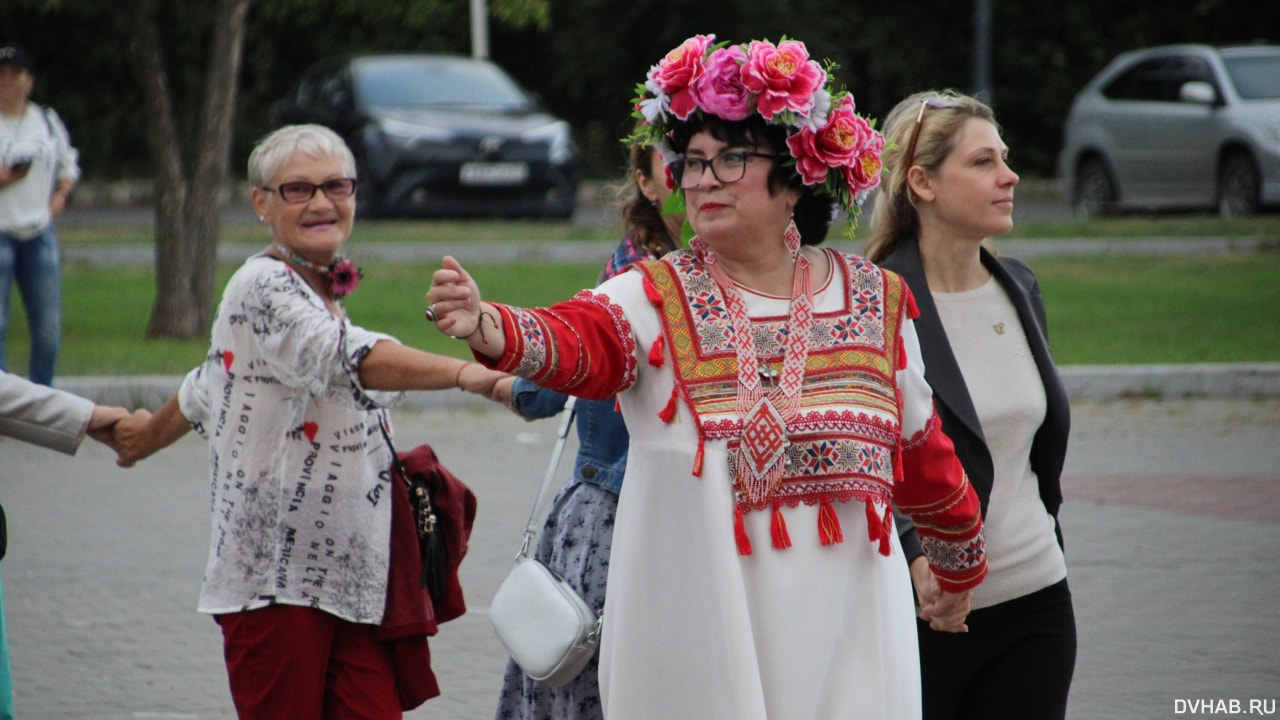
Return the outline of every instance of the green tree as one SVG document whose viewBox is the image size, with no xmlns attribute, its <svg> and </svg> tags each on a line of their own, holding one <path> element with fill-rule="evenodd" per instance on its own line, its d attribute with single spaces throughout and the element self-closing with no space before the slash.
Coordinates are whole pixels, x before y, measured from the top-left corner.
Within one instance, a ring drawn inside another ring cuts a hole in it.
<svg viewBox="0 0 1280 720">
<path fill-rule="evenodd" d="M 146 331 L 148 337 L 194 338 L 206 335 L 212 319 L 216 257 L 222 199 L 233 142 L 242 63 L 252 0 L 216 0 L 211 4 L 182 0 L 115 0 L 107 4 L 88 0 L 27 0 L 26 7 L 40 13 L 50 24 L 105 23 L 124 41 L 118 50 L 127 61 L 140 103 L 140 122 L 153 168 L 157 293 Z M 389 4 L 374 0 L 345 0 L 334 5 L 316 0 L 258 0 L 265 17 L 287 21 L 293 17 L 329 19 L 334 32 L 346 32 L 367 22 L 374 27 L 397 27 L 402 32 L 424 31 L 455 11 L 456 4 L 441 0 L 412 0 Z M 494 3 L 493 15 L 507 23 L 536 25 L 547 21 L 547 0 L 500 0 Z M 360 18 L 360 24 L 342 24 L 343 16 Z M 284 47 L 297 36 L 283 35 Z"/>
</svg>

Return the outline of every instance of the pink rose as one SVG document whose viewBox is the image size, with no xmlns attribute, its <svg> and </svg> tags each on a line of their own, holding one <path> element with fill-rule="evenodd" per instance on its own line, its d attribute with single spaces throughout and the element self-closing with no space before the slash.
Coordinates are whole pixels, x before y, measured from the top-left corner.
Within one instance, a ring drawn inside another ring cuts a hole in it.
<svg viewBox="0 0 1280 720">
<path fill-rule="evenodd" d="M 704 72 L 704 58 L 708 48 L 714 41 L 714 35 L 697 35 L 686 40 L 679 46 L 668 53 L 651 71 L 649 77 L 670 99 L 669 106 L 672 113 L 681 120 L 686 120 L 696 107 L 690 88 Z"/>
<path fill-rule="evenodd" d="M 871 135 L 855 162 L 843 168 L 845 179 L 854 195 L 860 192 L 867 191 L 879 185 L 882 166 L 881 155 L 886 140 L 882 134 L 871 129 Z"/>
<path fill-rule="evenodd" d="M 797 158 L 797 168 L 807 185 L 825 181 L 828 168 L 847 166 L 855 161 L 874 132 L 866 120 L 856 115 L 852 95 L 844 94 L 827 116 L 827 123 L 816 131 L 806 127 L 790 137 L 787 142 L 793 156 Z"/>
<path fill-rule="evenodd" d="M 690 90 L 699 107 L 705 112 L 730 121 L 744 120 L 753 110 L 750 95 L 742 80 L 742 67 L 747 59 L 746 53 L 738 44 L 714 50 L 704 63 L 704 73 L 690 86 Z"/>
<path fill-rule="evenodd" d="M 783 41 L 776 46 L 765 41 L 752 41 L 748 49 L 748 59 L 742 70 L 744 83 L 749 90 L 757 95 L 757 104 L 761 116 L 767 120 L 772 119 L 775 113 L 790 110 L 805 116 L 813 106 L 813 94 L 825 84 L 826 73 L 817 62 L 811 60 L 803 43 L 798 41 Z"/>
<path fill-rule="evenodd" d="M 810 185 L 820 184 L 826 180 L 829 168 L 816 146 L 817 135 L 810 128 L 806 127 L 788 137 L 786 141 L 791 155 L 796 159 L 796 169 L 805 184 Z"/>
</svg>

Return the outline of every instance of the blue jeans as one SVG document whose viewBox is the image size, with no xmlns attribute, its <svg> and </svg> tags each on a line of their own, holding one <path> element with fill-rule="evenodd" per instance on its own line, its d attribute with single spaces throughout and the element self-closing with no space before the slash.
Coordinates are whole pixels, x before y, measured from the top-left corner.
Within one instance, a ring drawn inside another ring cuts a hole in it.
<svg viewBox="0 0 1280 720">
<path fill-rule="evenodd" d="M 0 582 L 0 720 L 14 720 L 11 671 L 8 652 L 7 637 L 4 619 L 3 596 L 3 586 Z"/>
<path fill-rule="evenodd" d="M 60 344 L 61 324 L 61 291 L 58 240 L 51 224 L 38 236 L 29 240 L 21 240 L 0 232 L 0 370 L 7 370 L 5 341 L 9 324 L 11 288 L 16 278 L 31 333 L 31 342 L 28 380 L 45 385 L 52 384 Z"/>
</svg>

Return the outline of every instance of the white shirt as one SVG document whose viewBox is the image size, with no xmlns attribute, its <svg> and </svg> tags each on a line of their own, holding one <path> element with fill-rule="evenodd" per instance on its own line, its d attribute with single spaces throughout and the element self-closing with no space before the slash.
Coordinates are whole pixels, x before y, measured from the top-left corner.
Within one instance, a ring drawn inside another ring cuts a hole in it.
<svg viewBox="0 0 1280 720">
<path fill-rule="evenodd" d="M 55 111 L 28 102 L 20 119 L 0 114 L 0 162 L 7 166 L 18 160 L 31 159 L 32 165 L 23 179 L 0 188 L 0 232 L 21 239 L 32 239 L 41 233 L 51 222 L 49 202 L 57 181 L 68 180 L 73 182 L 79 179 L 78 152 L 71 145 L 68 132 Z"/>
<path fill-rule="evenodd" d="M 239 611 L 276 603 L 314 607 L 354 622 L 379 623 L 384 612 L 390 538 L 391 501 L 389 468 L 392 456 L 378 427 L 386 412 L 375 408 L 397 402 L 403 394 L 365 391 L 355 370 L 374 343 L 394 338 L 365 330 L 333 315 L 306 281 L 282 262 L 261 254 L 249 259 L 228 283 L 214 323 L 207 361 L 188 374 L 178 394 L 182 413 L 209 442 L 212 530 L 208 562 L 199 601 L 199 611 L 215 614 Z"/>
</svg>

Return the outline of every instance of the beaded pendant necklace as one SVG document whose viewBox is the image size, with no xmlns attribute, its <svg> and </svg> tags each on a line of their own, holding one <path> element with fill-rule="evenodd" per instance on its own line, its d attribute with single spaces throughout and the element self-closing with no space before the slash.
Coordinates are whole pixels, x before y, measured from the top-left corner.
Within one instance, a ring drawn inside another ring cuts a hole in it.
<svg viewBox="0 0 1280 720">
<path fill-rule="evenodd" d="M 730 461 L 732 474 L 738 487 L 751 506 L 758 507 L 766 503 L 781 480 L 790 458 L 787 425 L 798 413 L 805 370 L 810 347 L 809 338 L 814 312 L 814 303 L 810 281 L 811 263 L 801 251 L 800 233 L 792 220 L 784 234 L 784 240 L 795 264 L 781 375 L 760 361 L 744 299 L 736 285 L 719 264 L 713 250 L 700 238 L 694 237 L 690 246 L 703 261 L 723 294 L 732 322 L 733 341 L 737 358 L 738 378 L 736 409 L 742 420 L 742 436 L 736 452 Z M 778 379 L 767 393 L 761 376 Z"/>
</svg>

